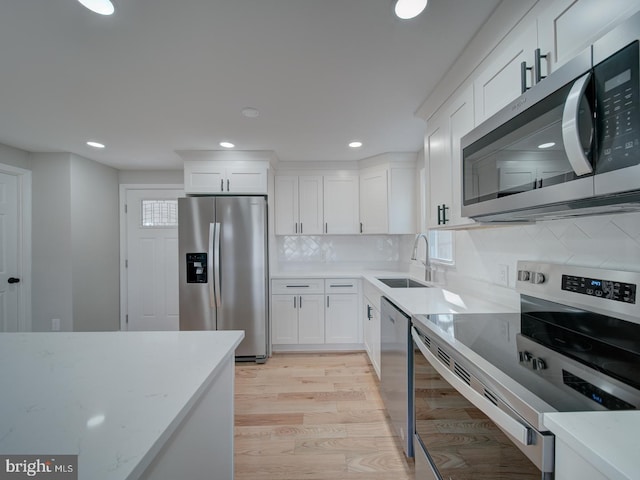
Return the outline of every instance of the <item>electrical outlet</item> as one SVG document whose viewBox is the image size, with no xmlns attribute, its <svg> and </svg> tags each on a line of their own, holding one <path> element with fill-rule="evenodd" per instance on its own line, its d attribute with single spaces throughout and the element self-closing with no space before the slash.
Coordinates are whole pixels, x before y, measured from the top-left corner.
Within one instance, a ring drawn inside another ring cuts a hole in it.
<svg viewBox="0 0 640 480">
<path fill-rule="evenodd" d="M 54 318 L 52 319 L 51 320 L 51 330 L 54 331 L 60 331 L 60 319 L 58 318 Z"/>
<path fill-rule="evenodd" d="M 498 267 L 498 284 L 505 286 L 509 286 L 509 273 L 509 269 L 508 265 L 504 264 L 499 264 Z"/>
</svg>

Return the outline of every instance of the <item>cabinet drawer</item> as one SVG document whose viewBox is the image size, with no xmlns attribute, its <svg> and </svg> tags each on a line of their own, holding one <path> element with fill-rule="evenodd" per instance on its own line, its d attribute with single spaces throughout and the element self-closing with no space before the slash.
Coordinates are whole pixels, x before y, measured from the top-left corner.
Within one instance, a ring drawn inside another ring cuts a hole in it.
<svg viewBox="0 0 640 480">
<path fill-rule="evenodd" d="M 272 287 L 271 294 L 306 294 L 317 293 L 321 294 L 324 293 L 324 281 L 321 279 L 297 278 L 292 278 L 288 279 L 272 279 Z"/>
<path fill-rule="evenodd" d="M 357 293 L 359 288 L 359 279 L 340 278 L 338 279 L 325 279 L 324 287 L 327 294 L 346 293 Z"/>
</svg>

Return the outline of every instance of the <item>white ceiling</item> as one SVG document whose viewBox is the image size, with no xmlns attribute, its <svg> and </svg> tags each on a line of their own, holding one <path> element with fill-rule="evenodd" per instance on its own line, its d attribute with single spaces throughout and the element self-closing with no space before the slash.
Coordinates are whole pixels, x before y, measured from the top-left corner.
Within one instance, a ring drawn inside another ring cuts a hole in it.
<svg viewBox="0 0 640 480">
<path fill-rule="evenodd" d="M 183 165 L 175 150 L 220 150 L 219 141 L 230 140 L 241 150 L 273 150 L 281 161 L 329 161 L 356 160 L 391 151 L 419 151 L 426 125 L 413 114 L 498 4 L 500 0 L 431 0 L 422 16 L 405 22 L 393 16 L 392 0 L 115 0 L 116 15 L 104 17 L 91 13 L 74 0 L 10 0 L 0 5 L 0 143 L 35 152 L 68 151 L 122 169 L 178 169 Z M 85 145 L 87 139 L 106 143 L 107 149 L 99 152 Z M 243 106 L 259 108 L 259 118 L 241 116 Z M 346 143 L 357 139 L 365 143 L 359 150 L 349 149 Z"/>
</svg>

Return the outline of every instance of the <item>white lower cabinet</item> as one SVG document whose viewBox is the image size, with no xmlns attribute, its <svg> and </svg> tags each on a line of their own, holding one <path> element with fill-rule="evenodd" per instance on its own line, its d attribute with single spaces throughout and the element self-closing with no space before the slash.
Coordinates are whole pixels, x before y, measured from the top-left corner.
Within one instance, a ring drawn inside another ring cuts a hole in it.
<svg viewBox="0 0 640 480">
<path fill-rule="evenodd" d="M 380 305 L 380 294 L 373 288 L 365 283 L 364 294 L 364 304 L 363 333 L 365 349 L 379 379 L 380 377 L 381 338 L 380 330 L 381 326 Z"/>
<path fill-rule="evenodd" d="M 359 279 L 292 279 L 272 279 L 271 313 L 272 335 L 272 343 L 274 351 L 291 350 L 320 350 L 333 347 L 350 349 L 362 344 L 360 310 Z"/>
<path fill-rule="evenodd" d="M 332 294 L 326 296 L 325 325 L 325 339 L 326 343 L 359 343 L 358 319 L 359 303 L 357 294 Z"/>
<path fill-rule="evenodd" d="M 325 340 L 324 335 L 324 320 L 323 295 L 308 295 L 272 295 L 272 340 L 273 344 L 291 345 L 300 344 L 323 344 Z"/>
</svg>

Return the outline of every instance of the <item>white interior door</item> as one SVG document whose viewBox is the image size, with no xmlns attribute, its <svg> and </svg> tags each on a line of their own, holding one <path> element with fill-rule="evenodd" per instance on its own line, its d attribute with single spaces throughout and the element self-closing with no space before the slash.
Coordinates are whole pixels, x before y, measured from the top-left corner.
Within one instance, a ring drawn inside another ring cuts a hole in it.
<svg viewBox="0 0 640 480">
<path fill-rule="evenodd" d="M 16 280 L 20 278 L 18 267 L 19 230 L 18 225 L 18 176 L 0 173 L 0 332 L 14 332 L 19 330 L 19 290 L 21 286 Z"/>
<path fill-rule="evenodd" d="M 126 189 L 126 247 L 125 268 L 126 286 L 125 323 L 122 329 L 131 330 L 179 330 L 178 263 L 177 198 L 185 194 L 181 189 Z"/>
</svg>

